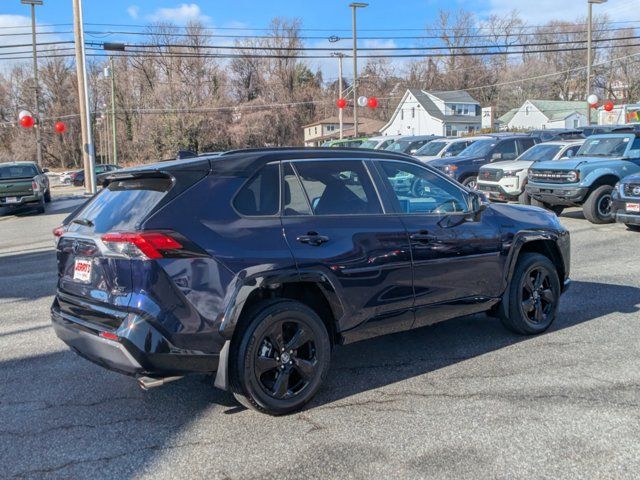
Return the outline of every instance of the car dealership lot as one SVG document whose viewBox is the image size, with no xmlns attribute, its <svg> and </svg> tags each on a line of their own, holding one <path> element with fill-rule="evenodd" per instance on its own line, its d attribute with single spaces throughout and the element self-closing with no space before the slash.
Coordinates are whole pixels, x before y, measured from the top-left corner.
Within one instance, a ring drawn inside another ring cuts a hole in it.
<svg viewBox="0 0 640 480">
<path fill-rule="evenodd" d="M 145 393 L 131 379 L 102 369 L 74 355 L 54 335 L 48 318 L 56 277 L 51 231 L 79 201 L 61 200 L 51 203 L 45 215 L 13 216 L 0 221 L 0 450 L 0 477 L 53 478 L 108 478 L 137 477 L 208 478 L 391 477 L 636 477 L 640 466 L 640 362 L 637 357 L 640 345 L 640 236 L 619 225 L 591 225 L 578 210 L 567 211 L 561 220 L 572 231 L 572 289 L 563 297 L 560 316 L 548 333 L 538 337 L 523 337 L 507 333 L 497 320 L 481 316 L 466 317 L 419 330 L 384 337 L 336 349 L 331 372 L 319 395 L 302 413 L 276 418 L 239 408 L 231 395 L 212 388 L 207 377 L 191 377 Z"/>
</svg>

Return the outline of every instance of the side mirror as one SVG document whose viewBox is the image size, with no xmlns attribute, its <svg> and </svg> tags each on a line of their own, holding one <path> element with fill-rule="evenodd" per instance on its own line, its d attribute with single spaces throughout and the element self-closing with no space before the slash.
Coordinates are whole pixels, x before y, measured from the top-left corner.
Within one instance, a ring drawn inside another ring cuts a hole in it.
<svg viewBox="0 0 640 480">
<path fill-rule="evenodd" d="M 412 148 L 414 149 L 410 149 L 409 154 L 413 155 L 414 154 L 416 153 L 418 149 L 416 148 Z"/>
<path fill-rule="evenodd" d="M 43 173 L 48 173 L 49 171 L 49 169 L 48 168 L 44 168 L 42 169 Z"/>
<path fill-rule="evenodd" d="M 502 160 L 503 156 L 503 154 L 501 153 L 494 153 L 491 158 L 491 161 Z"/>
<path fill-rule="evenodd" d="M 484 193 L 476 191 L 470 192 L 471 206 L 472 210 L 471 212 L 474 216 L 474 220 L 482 212 L 487 208 L 490 203 L 489 200 Z"/>
</svg>

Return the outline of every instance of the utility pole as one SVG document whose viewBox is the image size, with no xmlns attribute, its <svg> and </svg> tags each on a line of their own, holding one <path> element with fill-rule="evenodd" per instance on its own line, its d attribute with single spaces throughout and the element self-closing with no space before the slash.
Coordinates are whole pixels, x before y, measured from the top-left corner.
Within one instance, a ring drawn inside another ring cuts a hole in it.
<svg viewBox="0 0 640 480">
<path fill-rule="evenodd" d="M 35 11 L 35 5 L 41 6 L 44 2 L 41 0 L 21 0 L 21 3 L 30 5 L 31 9 L 32 38 L 33 58 L 33 69 L 35 88 L 34 86 L 35 106 L 35 113 L 36 122 L 35 127 L 37 164 L 42 169 L 42 150 L 41 129 L 42 125 L 40 116 L 39 93 L 38 65 L 37 60 L 36 28 Z"/>
<path fill-rule="evenodd" d="M 82 146 L 85 180 L 85 194 L 96 194 L 95 164 L 95 152 L 92 135 L 91 126 L 91 115 L 89 109 L 89 101 L 85 54 L 82 6 L 82 0 L 73 0 L 74 28 L 74 33 L 79 102 L 81 122 L 82 138 Z"/>
<path fill-rule="evenodd" d="M 592 63 L 592 4 L 602 4 L 607 2 L 609 0 L 587 0 L 588 6 L 587 33 L 587 68 L 586 91 L 586 99 L 591 95 Z M 586 100 L 587 106 L 587 125 L 591 125 L 591 107 L 589 104 L 588 100 Z"/>
<path fill-rule="evenodd" d="M 368 6 L 368 3 L 358 2 L 354 2 L 348 5 L 352 8 L 352 26 L 353 48 L 353 70 L 354 74 L 353 93 L 353 105 L 354 137 L 358 137 L 357 98 L 358 100 L 357 91 L 357 40 L 356 17 L 356 8 L 364 8 Z"/>
<path fill-rule="evenodd" d="M 338 73 L 339 77 L 338 79 L 339 87 L 338 85 L 339 91 L 338 98 L 342 98 L 343 92 L 343 58 L 346 56 L 342 53 L 338 52 L 335 52 L 331 55 L 338 58 Z M 343 140 L 343 108 L 339 108 L 339 116 L 339 138 Z"/>
</svg>

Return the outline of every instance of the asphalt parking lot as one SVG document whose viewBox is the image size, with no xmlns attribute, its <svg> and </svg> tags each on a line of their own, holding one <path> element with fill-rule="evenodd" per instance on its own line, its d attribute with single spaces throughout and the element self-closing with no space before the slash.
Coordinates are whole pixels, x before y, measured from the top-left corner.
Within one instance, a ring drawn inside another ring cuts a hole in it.
<svg viewBox="0 0 640 480">
<path fill-rule="evenodd" d="M 0 478 L 309 478 L 637 478 L 640 467 L 640 279 L 640 236 L 619 225 L 592 226 L 577 209 L 564 214 L 561 221 L 572 231 L 572 289 L 564 296 L 560 316 L 548 333 L 537 337 L 522 337 L 506 332 L 497 320 L 481 316 L 465 317 L 427 328 L 359 343 L 336 349 L 329 378 L 312 404 L 301 413 L 277 419 L 239 408 L 230 395 L 212 388 L 207 377 L 191 377 L 144 393 L 132 379 L 109 372 L 74 355 L 54 335 L 48 318 L 56 281 L 54 252 L 51 231 L 79 200 L 58 200 L 49 205 L 47 214 L 0 217 L 0 461 Z"/>
</svg>

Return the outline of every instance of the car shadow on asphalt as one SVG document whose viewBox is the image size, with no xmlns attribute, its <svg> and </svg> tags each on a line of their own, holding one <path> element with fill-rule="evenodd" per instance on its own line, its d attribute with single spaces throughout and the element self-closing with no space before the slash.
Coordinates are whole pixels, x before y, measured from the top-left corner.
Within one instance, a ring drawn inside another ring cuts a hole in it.
<svg viewBox="0 0 640 480">
<path fill-rule="evenodd" d="M 198 430 L 190 431 L 196 419 L 202 429 L 223 421 L 220 415 L 238 413 L 245 414 L 229 393 L 214 389 L 210 376 L 191 376 L 146 392 L 140 390 L 133 379 L 100 368 L 66 350 L 0 362 L 0 404 L 5 420 L 0 435 L 14 441 L 4 442 L 4 454 L 13 461 L 0 466 L 0 478 L 15 476 L 39 479 L 43 474 L 68 476 L 79 475 L 95 478 L 138 477 L 161 455 L 188 441 L 183 438 L 187 432 L 198 437 Z M 332 406 L 346 398 L 420 376 L 535 338 L 512 334 L 503 328 L 499 321 L 482 315 L 475 315 L 450 320 L 433 326 L 363 341 L 335 349 L 328 378 L 318 395 L 306 408 L 307 412 Z M 564 297 L 560 314 L 548 334 L 576 326 L 616 312 L 633 313 L 640 311 L 640 288 L 590 282 L 575 282 Z M 277 428 L 288 419 L 284 418 L 262 428 Z M 54 332 L 36 332 L 28 334 L 50 335 Z M 47 455 L 32 455 L 28 452 L 47 452 Z"/>
<path fill-rule="evenodd" d="M 43 251 L 19 253 L 0 257 L 0 299 L 10 298 L 24 300 L 34 300 L 55 294 L 57 278 L 56 267 L 56 252 L 52 249 Z M 53 244 L 53 235 L 51 241 Z"/>
</svg>

